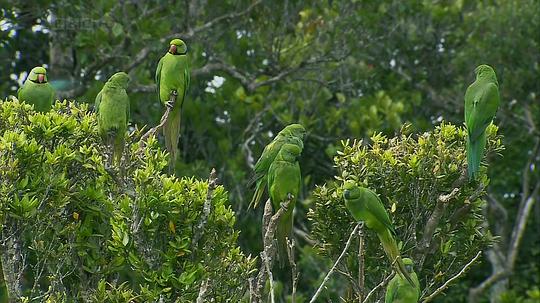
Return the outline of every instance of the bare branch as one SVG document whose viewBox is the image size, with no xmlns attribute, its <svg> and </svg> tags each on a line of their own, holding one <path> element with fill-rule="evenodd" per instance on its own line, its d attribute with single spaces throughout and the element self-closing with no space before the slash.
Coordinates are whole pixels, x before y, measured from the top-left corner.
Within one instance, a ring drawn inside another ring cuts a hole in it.
<svg viewBox="0 0 540 303">
<path fill-rule="evenodd" d="M 280 208 L 272 217 L 272 203 L 269 198 L 266 202 L 263 217 L 263 250 L 261 254 L 262 263 L 257 276 L 256 280 L 252 280 L 250 287 L 250 292 L 251 302 L 258 303 L 262 302 L 262 292 L 267 276 L 268 276 L 267 263 L 269 268 L 271 268 L 273 258 L 276 252 L 276 248 L 274 244 L 274 237 L 277 227 L 277 222 L 286 210 L 294 197 L 290 196 L 288 200 L 284 203 L 282 203 Z"/>
<path fill-rule="evenodd" d="M 423 300 L 423 303 L 425 303 L 429 302 L 443 291 L 454 281 L 463 275 L 481 255 L 483 251 L 480 251 L 455 275 L 448 280 L 441 286 Z"/>
<path fill-rule="evenodd" d="M 184 33 L 175 33 L 167 36 L 167 39 L 173 39 L 171 38 L 181 37 L 185 39 L 189 39 L 194 37 L 197 34 L 211 28 L 217 24 L 222 22 L 239 18 L 249 13 L 258 5 L 262 3 L 262 0 L 258 0 L 249 5 L 244 11 L 230 13 L 220 16 L 214 19 L 209 21 L 202 25 L 193 29 L 188 29 L 188 31 Z"/>
<path fill-rule="evenodd" d="M 294 239 L 292 240 L 287 239 L 287 251 L 289 263 L 291 267 L 292 286 L 291 303 L 295 303 L 295 298 L 296 294 L 299 275 L 297 271 L 297 267 L 296 263 L 294 259 L 295 244 Z"/>
<path fill-rule="evenodd" d="M 360 227 L 364 225 L 364 223 L 360 221 L 355 227 L 351 233 L 342 252 L 330 270 L 326 275 L 316 292 L 310 300 L 309 303 L 314 303 L 322 291 L 322 290 L 324 286 L 328 281 L 330 277 L 335 270 L 337 266 L 345 255 L 351 243 L 354 236 L 357 232 Z"/>
<path fill-rule="evenodd" d="M 196 300 L 196 303 L 201 303 L 205 302 L 205 297 L 209 284 L 209 279 L 206 279 L 201 283 L 198 296 Z"/>
<path fill-rule="evenodd" d="M 364 293 L 364 243 L 364 235 L 363 230 L 364 230 L 363 226 L 361 226 L 358 231 L 359 243 L 358 260 L 359 264 L 358 275 L 359 300 L 359 302 L 362 302 L 362 298 Z"/>
<path fill-rule="evenodd" d="M 270 262 L 271 262 L 269 257 L 267 256 L 266 251 L 263 250 L 261 253 L 261 257 L 262 263 L 263 263 L 267 273 L 269 282 L 271 303 L 275 303 L 274 284 L 273 279 L 273 275 L 271 269 Z"/>
<path fill-rule="evenodd" d="M 375 291 L 381 287 L 382 287 L 388 283 L 388 282 L 394 275 L 391 274 L 389 275 L 382 280 L 384 281 L 382 281 L 370 291 L 362 302 L 363 303 L 364 303 L 368 302 L 369 298 L 375 293 Z"/>
<path fill-rule="evenodd" d="M 198 223 L 195 228 L 192 243 L 192 247 L 196 247 L 199 241 L 202 236 L 205 226 L 206 226 L 211 209 L 213 193 L 217 185 L 218 180 L 216 174 L 215 168 L 212 168 L 208 180 L 208 188 L 206 198 L 203 207 L 202 213 Z"/>
<path fill-rule="evenodd" d="M 454 198 L 460 191 L 459 187 L 455 187 L 449 194 L 441 194 L 438 198 L 436 204 L 432 213 L 428 220 L 424 229 L 423 235 L 418 247 L 418 256 L 415 258 L 419 260 L 418 267 L 421 269 L 428 251 L 429 251 L 433 237 L 433 235 L 444 213 L 446 206 L 447 202 Z"/>
<path fill-rule="evenodd" d="M 172 95 L 171 93 L 171 101 L 172 105 L 166 107 L 166 111 L 165 112 L 162 116 L 159 124 L 149 130 L 141 137 L 140 142 L 140 149 L 142 149 L 147 140 L 150 136 L 154 136 L 156 132 L 162 128 L 168 119 L 170 113 L 176 101 L 177 96 L 178 95 L 173 93 Z"/>
</svg>

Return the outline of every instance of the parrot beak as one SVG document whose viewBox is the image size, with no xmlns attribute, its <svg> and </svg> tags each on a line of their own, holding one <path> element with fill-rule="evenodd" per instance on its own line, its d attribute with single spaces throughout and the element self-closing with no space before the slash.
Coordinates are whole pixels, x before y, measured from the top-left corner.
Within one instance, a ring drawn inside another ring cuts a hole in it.
<svg viewBox="0 0 540 303">
<path fill-rule="evenodd" d="M 175 45 L 170 45 L 169 52 L 172 54 L 176 54 L 177 46 Z"/>
<path fill-rule="evenodd" d="M 45 75 L 41 74 L 38 74 L 38 82 L 40 83 L 44 83 L 45 81 Z"/>
</svg>

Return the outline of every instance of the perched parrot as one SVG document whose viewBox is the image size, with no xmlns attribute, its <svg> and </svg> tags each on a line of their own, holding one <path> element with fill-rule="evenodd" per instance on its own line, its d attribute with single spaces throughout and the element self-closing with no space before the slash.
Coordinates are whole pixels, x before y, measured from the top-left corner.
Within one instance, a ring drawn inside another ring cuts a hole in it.
<svg viewBox="0 0 540 303">
<path fill-rule="evenodd" d="M 277 225 L 276 233 L 277 245 L 277 254 L 279 263 L 282 268 L 287 262 L 287 237 L 291 238 L 291 234 L 293 223 L 293 210 L 301 188 L 301 173 L 298 159 L 303 149 L 296 144 L 284 143 L 268 169 L 268 186 L 270 198 L 275 212 L 277 212 L 281 206 L 281 203 L 286 201 L 292 194 L 292 199 L 285 213 L 281 216 Z"/>
<path fill-rule="evenodd" d="M 118 72 L 110 77 L 96 97 L 95 102 L 95 109 L 98 116 L 98 124 L 99 132 L 104 141 L 108 146 L 112 146 L 112 158 L 119 165 L 124 147 L 124 139 L 130 115 L 130 105 L 129 98 L 126 92 L 130 78 L 125 72 Z"/>
<path fill-rule="evenodd" d="M 271 164 L 274 160 L 282 146 L 287 143 L 297 145 L 302 152 L 303 148 L 303 142 L 306 131 L 302 125 L 298 124 L 292 124 L 287 126 L 277 134 L 273 141 L 266 146 L 255 165 L 254 170 L 253 182 L 256 182 L 255 193 L 249 206 L 255 207 L 257 206 L 264 193 L 266 187 L 267 181 L 266 175 Z"/>
<path fill-rule="evenodd" d="M 367 227 L 376 232 L 387 255 L 391 263 L 399 274 L 404 277 L 414 286 L 414 282 L 405 267 L 401 258 L 398 246 L 393 236 L 395 232 L 390 219 L 379 197 L 372 191 L 366 188 L 360 187 L 354 184 L 354 182 L 349 181 L 344 184 L 344 190 L 343 195 L 347 209 L 357 221 L 363 221 Z"/>
<path fill-rule="evenodd" d="M 465 122 L 468 134 L 467 149 L 468 174 L 470 179 L 474 179 L 478 173 L 486 142 L 485 131 L 487 127 L 493 119 L 499 106 L 500 101 L 497 78 L 493 68 L 487 65 L 480 65 L 475 69 L 476 79 L 467 89 L 465 95 Z"/>
<path fill-rule="evenodd" d="M 29 104 L 33 104 L 36 111 L 43 112 L 49 111 L 51 109 L 55 93 L 54 88 L 47 82 L 47 73 L 44 67 L 39 66 L 32 69 L 28 77 L 25 81 L 22 87 L 19 88 L 18 93 L 18 98 L 20 101 L 24 101 Z"/>
<path fill-rule="evenodd" d="M 173 107 L 163 128 L 166 147 L 170 155 L 169 166 L 169 174 L 174 172 L 178 151 L 178 143 L 180 134 L 181 116 L 182 108 L 185 97 L 190 84 L 190 69 L 188 64 L 187 47 L 185 43 L 179 39 L 174 39 L 170 42 L 168 51 L 160 60 L 156 70 L 155 79 L 157 86 L 159 99 L 165 106 Z M 177 94 L 176 101 L 174 104 L 170 102 L 172 94 Z"/>
<path fill-rule="evenodd" d="M 385 303 L 417 303 L 419 299 L 420 293 L 420 288 L 418 278 L 413 268 L 413 261 L 408 258 L 403 258 L 403 262 L 407 271 L 409 272 L 411 277 L 414 282 L 415 286 L 413 286 L 404 279 L 399 275 L 395 275 L 390 281 L 387 287 L 385 298 Z"/>
</svg>

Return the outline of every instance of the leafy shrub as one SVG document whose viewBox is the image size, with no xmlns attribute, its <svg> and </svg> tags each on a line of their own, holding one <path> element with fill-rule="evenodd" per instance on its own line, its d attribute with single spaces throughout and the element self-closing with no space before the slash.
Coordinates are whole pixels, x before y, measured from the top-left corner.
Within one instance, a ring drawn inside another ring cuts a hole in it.
<svg viewBox="0 0 540 303">
<path fill-rule="evenodd" d="M 353 180 L 376 191 L 380 196 L 395 226 L 402 255 L 412 257 L 425 295 L 431 293 L 454 275 L 481 250 L 485 249 L 494 240 L 483 224 L 485 219 L 482 210 L 486 202 L 481 197 L 489 181 L 484 166 L 478 182 L 468 181 L 466 177 L 466 157 L 465 148 L 466 130 L 443 122 L 434 131 L 418 135 L 408 134 L 410 126 L 406 124 L 401 131 L 401 135 L 390 139 L 380 134 L 372 135 L 370 145 L 363 141 L 343 141 L 343 148 L 334 159 L 339 174 L 334 182 L 318 187 L 314 192 L 314 204 L 308 215 L 311 222 L 314 239 L 319 239 L 318 246 L 320 252 L 334 259 L 340 254 L 355 224 L 354 220 L 345 207 L 342 197 L 341 183 L 346 180 Z M 365 241 L 365 281 L 367 290 L 372 289 L 390 274 L 391 267 L 388 263 L 376 234 L 365 227 L 363 234 Z M 353 244 L 345 263 L 340 270 L 351 282 L 349 289 L 359 292 L 355 287 L 358 277 L 358 244 Z M 502 147 L 495 126 L 489 126 L 488 131 L 487 153 L 500 151 Z M 379 297 L 383 295 L 381 287 Z"/>
<path fill-rule="evenodd" d="M 159 149 L 156 139 L 151 138 L 144 149 L 139 147 L 140 130 L 130 133 L 121 167 L 106 167 L 105 162 L 110 155 L 98 136 L 95 115 L 88 111 L 87 105 L 78 105 L 72 102 L 58 102 L 49 113 L 35 113 L 29 105 L 15 101 L 0 101 L 0 219 L 3 227 L 1 237 L 2 261 L 9 290 L 13 297 L 19 297 L 27 301 L 47 301 L 56 302 L 78 300 L 101 302 L 139 302 L 156 301 L 162 298 L 169 302 L 194 302 L 198 295 L 202 284 L 206 290 L 205 295 L 217 302 L 238 301 L 245 292 L 246 282 L 254 261 L 243 255 L 236 243 L 238 232 L 234 229 L 235 217 L 227 201 L 227 194 L 222 186 L 209 186 L 209 182 L 188 178 L 180 179 L 161 173 L 167 162 L 166 153 Z"/>
</svg>

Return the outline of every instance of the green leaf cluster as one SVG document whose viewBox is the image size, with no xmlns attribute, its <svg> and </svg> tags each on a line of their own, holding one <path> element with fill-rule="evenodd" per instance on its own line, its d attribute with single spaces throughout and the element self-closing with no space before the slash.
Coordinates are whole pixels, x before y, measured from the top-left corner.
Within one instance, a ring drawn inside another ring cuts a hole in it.
<svg viewBox="0 0 540 303">
<path fill-rule="evenodd" d="M 395 226 L 402 256 L 412 257 L 416 261 L 417 271 L 425 294 L 429 294 L 455 274 L 480 250 L 485 249 L 494 239 L 483 224 L 485 218 L 482 210 L 486 203 L 481 197 L 489 180 L 484 166 L 479 182 L 469 182 L 463 177 L 466 164 L 465 144 L 466 132 L 464 128 L 443 122 L 432 131 L 419 134 L 409 134 L 410 125 L 405 124 L 397 137 L 389 138 L 379 133 L 372 136 L 369 141 L 344 141 L 342 148 L 333 159 L 338 172 L 336 180 L 316 188 L 313 194 L 314 203 L 308 215 L 314 238 L 319 239 L 318 246 L 319 252 L 334 259 L 340 254 L 355 224 L 343 203 L 341 185 L 346 180 L 352 180 L 375 191 L 381 198 Z M 375 234 L 366 228 L 364 232 L 366 285 L 367 289 L 373 288 L 389 274 L 391 269 Z M 353 244 L 343 271 L 356 277 L 358 270 L 358 245 Z M 423 238 L 427 224 L 438 204 L 442 204 L 442 213 L 434 229 L 433 235 L 428 238 L 428 245 L 424 245 Z M 488 154 L 502 151 L 501 140 L 494 125 L 488 127 Z M 456 188 L 458 193 L 446 202 L 439 202 Z"/>
<path fill-rule="evenodd" d="M 0 107 L 0 218 L 2 226 L 3 262 L 17 255 L 21 262 L 4 262 L 4 272 L 14 272 L 22 278 L 7 277 L 8 282 L 21 288 L 20 295 L 31 301 L 39 300 L 61 302 L 92 298 L 96 302 L 145 302 L 163 299 L 169 302 L 192 302 L 196 299 L 202 281 L 210 281 L 206 294 L 218 302 L 239 300 L 245 291 L 247 278 L 252 269 L 253 260 L 243 254 L 236 243 L 239 232 L 234 229 L 235 217 L 227 200 L 227 193 L 221 185 L 209 190 L 208 182 L 191 178 L 171 177 L 161 173 L 167 162 L 165 152 L 161 151 L 156 140 L 151 137 L 144 149 L 137 143 L 141 133 L 137 129 L 129 135 L 122 169 L 105 167 L 105 158 L 109 156 L 98 135 L 95 114 L 88 111 L 88 106 L 65 101 L 56 103 L 49 113 L 35 113 L 29 105 L 13 101 L 1 101 Z M 204 215 L 205 203 L 209 212 Z"/>
</svg>

